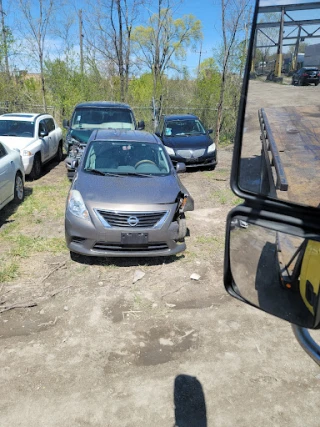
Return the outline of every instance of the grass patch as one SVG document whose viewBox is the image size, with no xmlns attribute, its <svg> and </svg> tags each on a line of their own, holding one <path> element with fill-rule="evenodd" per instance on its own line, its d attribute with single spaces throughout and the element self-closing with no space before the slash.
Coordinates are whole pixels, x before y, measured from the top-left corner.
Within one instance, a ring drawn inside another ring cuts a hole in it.
<svg viewBox="0 0 320 427">
<path fill-rule="evenodd" d="M 12 263 L 4 267 L 0 272 L 0 283 L 7 282 L 11 280 L 12 280 L 18 276 L 19 267 L 17 263 L 16 262 L 12 262 Z"/>
<path fill-rule="evenodd" d="M 25 258 L 34 253 L 49 252 L 54 254 L 64 252 L 66 252 L 66 247 L 64 238 L 35 238 L 28 236 L 19 234 L 21 235 L 10 236 L 10 242 L 12 245 L 9 255 L 18 257 Z"/>
<path fill-rule="evenodd" d="M 241 203 L 242 203 L 242 199 L 241 199 L 235 195 L 234 194 L 230 189 L 221 189 L 214 191 L 211 195 L 212 199 L 223 205 L 229 204 L 227 205 L 235 206 Z"/>
<path fill-rule="evenodd" d="M 224 236 L 218 236 L 220 237 L 214 236 L 203 235 L 201 236 L 197 236 L 196 241 L 196 243 L 203 245 L 208 245 L 213 246 L 216 248 L 223 248 L 224 246 Z"/>
</svg>

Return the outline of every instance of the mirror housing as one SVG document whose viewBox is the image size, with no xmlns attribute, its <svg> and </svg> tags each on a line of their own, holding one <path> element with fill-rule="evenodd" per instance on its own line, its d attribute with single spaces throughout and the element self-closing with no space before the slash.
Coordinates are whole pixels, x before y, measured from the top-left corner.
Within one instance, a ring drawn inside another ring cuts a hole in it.
<svg viewBox="0 0 320 427">
<path fill-rule="evenodd" d="M 138 130 L 144 130 L 145 128 L 145 123 L 142 119 L 142 121 L 139 121 L 138 124 Z"/>
<path fill-rule="evenodd" d="M 40 137 L 43 138 L 47 136 L 48 136 L 49 132 L 48 134 L 48 131 L 40 131 L 39 134 Z"/>
<path fill-rule="evenodd" d="M 76 169 L 79 165 L 79 160 L 77 159 L 73 160 L 72 159 L 71 165 L 72 169 Z"/>
<path fill-rule="evenodd" d="M 208 131 L 208 134 L 212 134 L 213 133 L 213 129 L 208 129 L 207 133 Z"/>
<path fill-rule="evenodd" d="M 158 136 L 160 138 L 161 137 L 161 133 L 157 131 L 156 130 L 155 135 Z"/>
<path fill-rule="evenodd" d="M 179 162 L 178 162 L 175 167 L 177 173 L 181 173 L 186 172 L 186 167 L 185 163 Z"/>
<path fill-rule="evenodd" d="M 63 122 L 63 126 L 65 129 L 69 129 L 70 126 L 69 121 L 70 120 L 64 119 Z"/>
<path fill-rule="evenodd" d="M 229 212 L 227 223 L 224 281 L 227 292 L 234 297 L 266 312 L 303 328 L 320 329 L 320 232 L 314 229 L 315 224 L 311 219 L 304 224 L 298 219 L 269 211 L 259 210 L 254 211 L 248 206 L 242 205 Z"/>
</svg>

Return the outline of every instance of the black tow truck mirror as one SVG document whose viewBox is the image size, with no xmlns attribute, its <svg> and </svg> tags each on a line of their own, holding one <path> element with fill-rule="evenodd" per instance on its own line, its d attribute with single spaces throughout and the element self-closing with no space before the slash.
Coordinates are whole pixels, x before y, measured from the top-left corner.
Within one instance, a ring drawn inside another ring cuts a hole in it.
<svg viewBox="0 0 320 427">
<path fill-rule="evenodd" d="M 320 288 L 319 284 L 320 272 L 320 240 L 312 240 L 318 238 L 317 234 L 304 232 L 300 227 L 298 221 L 289 223 L 276 222 L 277 216 L 268 212 L 264 212 L 257 215 L 252 214 L 249 210 L 240 206 L 230 213 L 227 221 L 226 274 L 228 278 L 226 282 L 226 289 L 230 294 L 238 299 L 277 317 L 304 328 L 315 329 L 320 329 Z"/>
<path fill-rule="evenodd" d="M 145 123 L 142 119 L 142 121 L 139 121 L 138 124 L 138 130 L 144 130 L 145 128 Z"/>
<path fill-rule="evenodd" d="M 70 126 L 69 121 L 70 120 L 64 119 L 63 122 L 63 126 L 65 129 L 69 129 Z"/>
<path fill-rule="evenodd" d="M 230 212 L 227 222 L 224 275 L 225 289 L 235 298 L 291 323 L 296 337 L 305 351 L 320 365 L 320 347 L 310 336 L 307 329 L 318 329 L 320 324 L 319 295 L 320 271 L 320 204 L 320 164 L 319 160 L 320 138 L 318 95 L 302 86 L 318 86 L 320 76 L 313 70 L 304 73 L 303 80 L 293 75 L 293 71 L 301 67 L 300 43 L 302 39 L 300 32 L 301 28 L 311 37 L 313 25 L 320 25 L 320 7 L 318 2 L 289 3 L 285 0 L 272 3 L 261 0 L 256 2 L 253 16 L 247 57 L 241 93 L 233 155 L 231 178 L 231 188 L 236 195 L 244 200 L 243 204 Z M 320 53 L 312 42 L 305 50 L 303 67 L 308 67 Z M 291 42 L 294 47 L 292 52 L 289 46 Z"/>
<path fill-rule="evenodd" d="M 208 129 L 207 133 L 208 131 L 208 134 L 212 134 L 213 133 L 213 129 Z"/>
</svg>

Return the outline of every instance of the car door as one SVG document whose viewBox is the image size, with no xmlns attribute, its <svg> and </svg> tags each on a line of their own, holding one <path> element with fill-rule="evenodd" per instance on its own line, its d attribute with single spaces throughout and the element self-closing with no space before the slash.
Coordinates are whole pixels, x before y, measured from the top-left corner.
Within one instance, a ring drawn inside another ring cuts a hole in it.
<svg viewBox="0 0 320 427">
<path fill-rule="evenodd" d="M 41 154 L 42 162 L 47 162 L 50 158 L 50 136 L 48 132 L 45 119 L 41 119 L 39 123 L 38 134 L 39 139 L 41 139 Z"/>
<path fill-rule="evenodd" d="M 46 120 L 45 118 L 46 127 L 49 134 L 48 136 L 49 138 L 49 157 L 52 158 L 56 155 L 58 148 L 58 138 L 56 130 L 55 122 L 54 122 L 53 118 L 47 118 Z"/>
<path fill-rule="evenodd" d="M 13 159 L 11 157 L 4 146 L 0 142 L 0 207 L 12 194 L 12 183 L 14 179 L 14 175 L 15 171 Z"/>
</svg>

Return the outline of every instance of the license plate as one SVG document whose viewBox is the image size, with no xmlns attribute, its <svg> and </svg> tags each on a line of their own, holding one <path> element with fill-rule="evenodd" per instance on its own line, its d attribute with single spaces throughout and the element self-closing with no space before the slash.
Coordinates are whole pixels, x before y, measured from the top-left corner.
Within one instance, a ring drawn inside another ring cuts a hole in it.
<svg viewBox="0 0 320 427">
<path fill-rule="evenodd" d="M 148 233 L 121 233 L 121 243 L 124 244 L 144 244 L 148 243 Z"/>
</svg>

